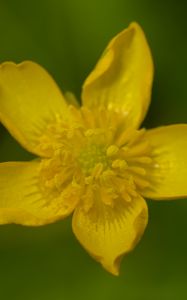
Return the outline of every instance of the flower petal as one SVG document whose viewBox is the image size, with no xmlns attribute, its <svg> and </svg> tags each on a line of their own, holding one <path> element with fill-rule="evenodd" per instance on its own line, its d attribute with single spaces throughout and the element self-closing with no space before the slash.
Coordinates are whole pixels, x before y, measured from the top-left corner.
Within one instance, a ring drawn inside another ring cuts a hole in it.
<svg viewBox="0 0 187 300">
<path fill-rule="evenodd" d="M 67 205 L 63 205 L 63 201 L 60 199 L 55 199 L 45 198 L 40 188 L 39 181 L 39 176 L 40 162 L 36 160 L 29 162 L 20 162 L 0 163 L 0 190 L 1 194 L 0 201 L 0 224 L 14 223 L 18 224 L 35 226 L 47 224 L 63 218 L 70 214 L 74 208 L 74 203 L 73 202 L 69 204 L 69 208 Z"/>
<path fill-rule="evenodd" d="M 136 23 L 132 23 L 129 27 L 114 37 L 107 47 L 95 68 L 87 78 L 83 86 L 83 104 L 90 108 L 101 106 L 105 106 L 107 108 L 118 112 L 122 112 L 127 118 L 127 122 L 132 126 L 138 127 L 138 126 L 143 119 L 147 111 L 150 101 L 153 73 L 153 64 L 150 50 L 143 32 L 140 26 Z"/>
<path fill-rule="evenodd" d="M 128 252 L 133 249 L 141 237 L 147 224 L 148 217 L 147 206 L 143 198 L 136 198 L 138 199 L 133 199 L 131 203 L 125 203 L 116 199 L 116 203 L 113 207 L 101 203 L 96 205 L 96 200 L 93 207 L 88 212 L 81 206 L 75 210 L 73 217 L 73 230 L 78 240 L 83 246 L 96 260 L 100 262 L 105 269 L 115 275 L 118 275 L 121 257 Z"/>
<path fill-rule="evenodd" d="M 47 123 L 54 120 L 55 115 L 59 114 L 65 116 L 67 112 L 67 106 L 62 94 L 56 84 L 51 77 L 42 67 L 35 63 L 30 61 L 26 61 L 17 65 L 11 62 L 6 62 L 0 65 L 0 120 L 15 138 L 28 150 L 39 155 L 46 156 L 43 150 L 35 149 L 38 143 L 38 139 L 46 127 Z"/>
<path fill-rule="evenodd" d="M 147 169 L 147 175 L 151 182 L 151 186 L 143 191 L 143 196 L 153 199 L 169 199 L 182 198 L 187 197 L 187 132 L 187 125 L 175 125 L 165 126 L 154 129 L 149 130 L 144 134 L 149 141 L 153 148 L 153 158 L 155 162 L 154 167 Z"/>
</svg>

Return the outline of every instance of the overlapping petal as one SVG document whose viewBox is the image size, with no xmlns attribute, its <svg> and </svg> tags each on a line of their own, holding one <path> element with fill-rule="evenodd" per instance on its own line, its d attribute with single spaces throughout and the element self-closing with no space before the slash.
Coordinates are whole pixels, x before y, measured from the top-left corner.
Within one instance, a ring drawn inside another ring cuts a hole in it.
<svg viewBox="0 0 187 300">
<path fill-rule="evenodd" d="M 55 120 L 55 116 L 59 114 L 65 118 L 67 114 L 67 107 L 64 98 L 56 84 L 48 73 L 39 65 L 33 62 L 27 61 L 17 65 L 11 62 L 7 62 L 0 65 L 0 120 L 10 132 L 25 148 L 33 153 L 43 156 L 46 156 L 45 151 L 36 147 L 40 137 L 45 131 L 47 124 Z"/>
<path fill-rule="evenodd" d="M 130 126 L 138 127 L 146 113 L 149 105 L 151 93 L 153 73 L 153 64 L 150 50 L 143 32 L 140 26 L 136 23 L 132 23 L 129 27 L 114 37 L 107 47 L 96 66 L 86 80 L 83 86 L 83 91 L 82 95 L 83 99 L 83 104 L 91 108 L 101 106 L 111 109 L 118 112 L 122 112 Z"/>
<path fill-rule="evenodd" d="M 180 125 L 175 125 L 165 126 L 154 129 L 148 130 L 145 135 L 149 141 L 152 146 L 153 150 L 153 156 L 155 164 L 152 168 L 148 168 L 147 175 L 151 182 L 151 186 L 144 191 L 143 190 L 143 195 L 148 198 L 161 200 L 164 199 L 172 199 L 181 198 L 187 197 L 187 125 L 182 124 Z"/>
<path fill-rule="evenodd" d="M 72 212 L 74 208 L 75 202 L 69 202 L 67 207 L 67 203 L 63 203 L 63 199 L 48 198 L 44 196 L 40 188 L 39 179 L 40 162 L 39 161 L 25 162 L 10 162 L 0 164 L 0 224 L 15 223 L 25 225 L 35 226 L 47 224 L 63 218 Z"/>
<path fill-rule="evenodd" d="M 108 206 L 95 199 L 93 207 L 87 212 L 81 205 L 75 210 L 73 218 L 73 230 L 77 238 L 85 249 L 98 261 L 102 264 L 104 268 L 113 274 L 118 275 L 119 271 L 120 259 L 123 255 L 132 250 L 142 235 L 146 226 L 148 218 L 147 206 L 143 198 L 133 199 L 131 203 L 123 203 L 122 200 L 117 202 L 114 207 Z"/>
</svg>

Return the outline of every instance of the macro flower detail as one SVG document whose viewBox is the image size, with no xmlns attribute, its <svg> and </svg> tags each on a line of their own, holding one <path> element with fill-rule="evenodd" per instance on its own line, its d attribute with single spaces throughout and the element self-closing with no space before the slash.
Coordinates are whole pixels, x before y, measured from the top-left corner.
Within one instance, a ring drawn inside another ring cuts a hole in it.
<svg viewBox="0 0 187 300">
<path fill-rule="evenodd" d="M 147 130 L 140 127 L 149 107 L 153 75 L 153 65 L 150 50 L 141 27 L 136 23 L 132 23 L 129 27 L 114 37 L 105 50 L 98 63 L 83 84 L 81 108 L 70 92 L 63 95 L 49 74 L 39 65 L 31 61 L 27 61 L 17 64 L 10 62 L 6 62 L 0 65 L 0 120 L 18 142 L 26 149 L 38 157 L 30 162 L 4 162 L 0 164 L 0 224 L 14 223 L 30 226 L 38 226 L 51 223 L 73 214 L 72 225 L 75 236 L 92 257 L 101 263 L 103 267 L 114 275 L 118 275 L 121 258 L 135 247 L 145 230 L 148 220 L 148 209 L 144 198 L 159 200 L 185 197 L 187 193 L 186 177 L 187 173 L 187 157 L 186 153 L 187 141 L 187 125 L 183 124 L 166 126 Z"/>
</svg>

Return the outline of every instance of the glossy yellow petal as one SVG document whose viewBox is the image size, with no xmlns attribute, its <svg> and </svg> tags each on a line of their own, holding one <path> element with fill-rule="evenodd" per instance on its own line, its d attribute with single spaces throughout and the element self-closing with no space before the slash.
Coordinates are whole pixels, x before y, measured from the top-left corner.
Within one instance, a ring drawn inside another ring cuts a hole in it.
<svg viewBox="0 0 187 300">
<path fill-rule="evenodd" d="M 136 23 L 132 23 L 129 27 L 114 37 L 107 47 L 95 68 L 88 77 L 84 83 L 82 96 L 83 100 L 83 104 L 90 108 L 94 107 L 103 106 L 118 112 L 122 112 L 127 117 L 127 121 L 132 126 L 137 127 L 143 119 L 147 111 L 150 101 L 153 73 L 153 64 L 150 50 L 143 32 L 140 26 Z"/>
<path fill-rule="evenodd" d="M 129 203 L 125 203 L 116 199 L 116 203 L 113 207 L 100 203 L 96 205 L 96 200 L 94 205 L 88 212 L 81 206 L 75 210 L 73 217 L 73 230 L 77 238 L 82 245 L 96 260 L 100 262 L 105 269 L 115 275 L 118 275 L 120 263 L 122 256 L 132 250 L 141 237 L 147 224 L 148 217 L 147 210 L 147 206 L 143 198 L 138 198 Z"/>
<path fill-rule="evenodd" d="M 72 212 L 74 208 L 71 202 L 72 206 L 67 207 L 61 199 L 49 198 L 44 197 L 40 187 L 39 177 L 40 163 L 39 161 L 33 161 L 29 162 L 20 162 L 0 163 L 0 224 L 14 223 L 18 224 L 35 226 L 47 224 L 63 218 Z"/>
<path fill-rule="evenodd" d="M 153 153 L 152 153 L 155 163 L 153 167 L 147 169 L 147 175 L 151 182 L 150 187 L 146 189 L 143 193 L 144 196 L 152 199 L 156 199 L 160 200 L 165 199 L 171 199 L 187 197 L 187 125 L 171 125 L 169 126 L 165 126 L 154 129 L 148 130 L 146 133 L 146 137 L 149 141 L 153 148 Z"/>
<path fill-rule="evenodd" d="M 54 120 L 56 115 L 59 114 L 65 117 L 67 113 L 67 106 L 62 94 L 56 84 L 48 73 L 39 65 L 33 62 L 26 61 L 17 65 L 11 62 L 6 62 L 0 65 L 0 120 L 17 140 L 28 150 L 39 155 L 46 156 L 45 152 L 36 147 L 38 144 L 38 140 L 42 133 L 45 131 L 46 125 Z"/>
</svg>

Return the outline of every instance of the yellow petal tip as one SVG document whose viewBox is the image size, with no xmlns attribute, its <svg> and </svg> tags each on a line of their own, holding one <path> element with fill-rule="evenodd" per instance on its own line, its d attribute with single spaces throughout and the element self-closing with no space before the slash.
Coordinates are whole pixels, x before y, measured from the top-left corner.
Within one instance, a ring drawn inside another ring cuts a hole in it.
<svg viewBox="0 0 187 300">
<path fill-rule="evenodd" d="M 119 276 L 120 272 L 120 263 L 117 262 L 117 260 L 115 260 L 110 264 L 106 264 L 105 262 L 101 262 L 102 265 L 104 269 L 110 273 L 115 276 Z"/>
</svg>

